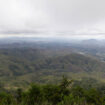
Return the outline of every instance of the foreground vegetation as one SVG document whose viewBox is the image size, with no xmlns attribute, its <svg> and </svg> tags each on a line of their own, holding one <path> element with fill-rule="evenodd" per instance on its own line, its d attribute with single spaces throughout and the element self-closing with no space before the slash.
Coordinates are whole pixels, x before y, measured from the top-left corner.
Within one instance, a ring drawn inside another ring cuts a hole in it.
<svg viewBox="0 0 105 105">
<path fill-rule="evenodd" d="M 4 90 L 0 91 L 0 105 L 105 105 L 105 87 L 97 88 L 83 88 L 78 85 L 73 85 L 73 80 L 69 80 L 65 77 L 63 75 L 63 78 L 61 82 L 57 85 L 46 84 L 46 85 L 31 84 L 30 88 L 26 90 L 18 89 L 14 91 L 8 91 Z"/>
</svg>

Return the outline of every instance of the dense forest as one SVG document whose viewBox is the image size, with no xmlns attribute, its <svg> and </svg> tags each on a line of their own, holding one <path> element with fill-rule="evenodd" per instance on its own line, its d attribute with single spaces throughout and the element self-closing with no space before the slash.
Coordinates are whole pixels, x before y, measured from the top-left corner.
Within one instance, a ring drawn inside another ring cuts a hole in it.
<svg viewBox="0 0 105 105">
<path fill-rule="evenodd" d="M 25 90 L 23 90 L 20 88 L 16 89 L 18 90 L 13 90 L 9 91 L 2 88 L 0 88 L 0 105 L 105 105 L 105 86 L 98 87 L 96 88 L 92 88 L 88 86 L 87 88 L 80 87 L 79 84 L 74 85 L 73 80 L 68 80 L 68 78 L 64 76 L 63 76 L 62 80 L 57 84 L 56 85 L 52 84 L 46 84 L 42 85 L 38 84 L 31 84 L 29 88 Z"/>
<path fill-rule="evenodd" d="M 36 48 L 37 47 L 33 48 L 12 48 L 0 49 L 0 82 L 5 85 L 5 87 L 9 89 L 15 87 L 13 88 L 22 87 L 26 87 L 32 82 L 43 84 L 47 83 L 51 83 L 53 84 L 58 83 L 62 76 L 63 75 L 65 75 L 69 77 L 69 79 L 75 79 L 79 80 L 85 77 L 88 78 L 93 78 L 101 82 L 104 82 L 105 80 L 104 75 L 105 67 L 105 63 L 96 58 L 92 56 L 90 58 L 90 56 L 77 53 L 73 53 L 67 50 L 63 51 L 64 50 L 62 47 L 62 50 L 57 50 L 52 48 L 42 49 L 40 47 Z"/>
</svg>

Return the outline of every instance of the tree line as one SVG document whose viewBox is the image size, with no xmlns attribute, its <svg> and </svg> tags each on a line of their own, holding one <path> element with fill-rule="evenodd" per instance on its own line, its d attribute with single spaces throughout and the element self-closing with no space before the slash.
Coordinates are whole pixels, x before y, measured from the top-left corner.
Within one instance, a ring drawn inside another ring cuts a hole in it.
<svg viewBox="0 0 105 105">
<path fill-rule="evenodd" d="M 101 90 L 104 90 L 105 88 L 98 89 L 94 88 L 85 89 L 79 86 L 73 86 L 73 80 L 68 80 L 67 77 L 63 76 L 62 82 L 61 80 L 60 83 L 56 85 L 52 84 L 47 84 L 43 85 L 37 84 L 31 84 L 29 89 L 25 90 L 25 91 L 21 89 L 20 88 L 16 90 L 11 92 L 12 91 L 0 91 L 0 105 L 105 105 L 105 93 Z"/>
</svg>

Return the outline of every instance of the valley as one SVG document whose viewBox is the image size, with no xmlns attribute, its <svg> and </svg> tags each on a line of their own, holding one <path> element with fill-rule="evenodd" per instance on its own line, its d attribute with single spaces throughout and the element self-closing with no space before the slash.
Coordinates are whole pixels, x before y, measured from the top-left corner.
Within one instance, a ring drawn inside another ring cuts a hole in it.
<svg viewBox="0 0 105 105">
<path fill-rule="evenodd" d="M 89 45 L 90 43 L 87 41 L 88 46 L 82 43 L 84 42 L 84 41 L 76 43 L 64 42 L 63 43 L 59 42 L 42 42 L 40 43 L 36 41 L 37 42 L 29 42 L 25 41 L 27 42 L 19 42 L 15 43 L 3 44 L 3 46 L 0 46 L 0 82 L 7 88 L 20 87 L 24 87 L 31 83 L 39 83 L 41 84 L 50 83 L 54 84 L 59 82 L 63 75 L 67 76 L 70 79 L 82 81 L 84 77 L 85 78 L 91 78 L 95 79 L 100 82 L 105 82 L 105 70 L 104 55 L 105 51 L 104 50 L 104 46 L 99 47 L 97 47 L 97 44 Z"/>
</svg>

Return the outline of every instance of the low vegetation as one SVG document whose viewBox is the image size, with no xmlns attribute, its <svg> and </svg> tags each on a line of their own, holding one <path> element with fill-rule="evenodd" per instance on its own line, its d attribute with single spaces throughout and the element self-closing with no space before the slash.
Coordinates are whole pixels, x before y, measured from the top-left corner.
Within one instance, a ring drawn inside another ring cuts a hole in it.
<svg viewBox="0 0 105 105">
<path fill-rule="evenodd" d="M 105 105 L 105 87 L 102 86 L 101 88 L 83 88 L 78 85 L 73 85 L 73 80 L 68 80 L 64 75 L 62 81 L 60 81 L 60 83 L 56 85 L 49 84 L 43 85 L 35 84 L 31 84 L 29 89 L 23 91 L 23 90 L 19 88 L 19 89 L 13 91 L 13 90 L 10 91 L 4 90 L 0 91 L 0 105 Z"/>
</svg>

